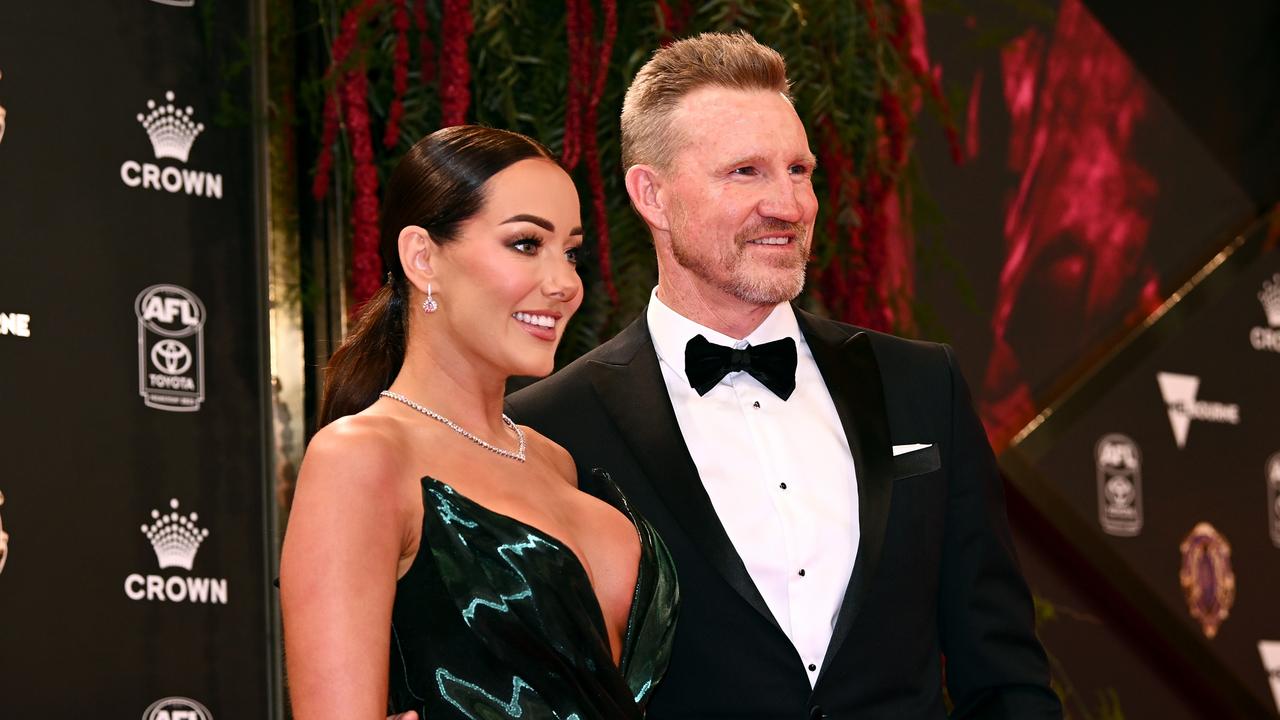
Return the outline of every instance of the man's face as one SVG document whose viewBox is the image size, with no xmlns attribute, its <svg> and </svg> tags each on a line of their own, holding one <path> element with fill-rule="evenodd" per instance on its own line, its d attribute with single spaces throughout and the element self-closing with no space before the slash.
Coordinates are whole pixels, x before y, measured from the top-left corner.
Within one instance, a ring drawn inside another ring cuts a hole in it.
<svg viewBox="0 0 1280 720">
<path fill-rule="evenodd" d="M 686 95 L 672 115 L 672 127 L 678 138 L 675 154 L 662 176 L 672 255 L 678 267 L 661 270 L 687 274 L 696 287 L 755 305 L 771 305 L 792 299 L 801 292 L 818 203 L 811 182 L 815 164 L 803 125 L 789 101 L 777 92 L 706 87 Z"/>
</svg>

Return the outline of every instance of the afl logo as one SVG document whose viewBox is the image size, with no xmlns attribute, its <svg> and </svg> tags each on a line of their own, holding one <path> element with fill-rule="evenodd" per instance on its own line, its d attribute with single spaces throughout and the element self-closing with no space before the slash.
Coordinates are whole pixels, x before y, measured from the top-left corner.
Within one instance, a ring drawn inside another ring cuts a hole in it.
<svg viewBox="0 0 1280 720">
<path fill-rule="evenodd" d="M 185 337 L 200 331 L 204 324 L 205 310 L 203 303 L 190 291 L 175 285 L 162 284 L 149 287 L 140 293 L 136 301 L 136 314 L 147 330 L 169 337 Z"/>
<path fill-rule="evenodd" d="M 138 322 L 139 371 L 139 393 L 148 407 L 170 411 L 198 411 L 204 399 L 204 372 L 203 329 L 206 319 L 205 306 L 194 293 L 178 285 L 158 284 L 144 289 L 135 300 L 135 312 Z"/>
<path fill-rule="evenodd" d="M 173 696 L 160 699 L 148 707 L 142 716 L 142 720 L 212 720 L 212 715 L 208 709 L 200 703 L 189 698 Z"/>
</svg>

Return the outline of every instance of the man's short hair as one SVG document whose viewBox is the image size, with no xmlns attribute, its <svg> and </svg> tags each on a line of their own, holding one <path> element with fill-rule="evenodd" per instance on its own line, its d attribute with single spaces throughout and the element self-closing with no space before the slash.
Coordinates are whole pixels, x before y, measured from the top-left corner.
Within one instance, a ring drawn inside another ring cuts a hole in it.
<svg viewBox="0 0 1280 720">
<path fill-rule="evenodd" d="M 706 33 L 680 40 L 658 50 L 638 72 L 626 92 L 621 115 L 621 151 L 624 170 L 638 164 L 646 164 L 661 168 L 667 167 L 680 141 L 671 125 L 671 114 L 684 97 L 695 90 L 708 86 L 745 90 L 773 90 L 792 100 L 783 57 L 776 51 L 760 43 L 743 30 L 732 34 Z"/>
</svg>

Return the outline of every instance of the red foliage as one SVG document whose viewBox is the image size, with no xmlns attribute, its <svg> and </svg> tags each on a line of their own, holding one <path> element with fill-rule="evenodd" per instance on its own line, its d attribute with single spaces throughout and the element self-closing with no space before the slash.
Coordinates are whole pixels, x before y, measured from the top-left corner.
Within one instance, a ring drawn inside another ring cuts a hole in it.
<svg viewBox="0 0 1280 720">
<path fill-rule="evenodd" d="M 352 252 L 353 309 L 357 309 L 375 293 L 381 284 L 382 266 L 379 254 L 379 211 L 377 170 L 374 164 L 374 153 L 367 102 L 368 80 L 364 66 L 359 66 L 347 74 L 341 90 L 355 168 L 353 173 L 355 197 L 352 210 L 353 235 Z"/>
<path fill-rule="evenodd" d="M 475 27 L 468 0 L 444 0 L 442 22 L 442 48 L 440 62 L 440 87 L 442 111 L 441 126 L 446 127 L 465 123 L 470 101 L 470 68 L 468 52 L 468 40 Z"/>
<path fill-rule="evenodd" d="M 395 147 L 399 139 L 399 124 L 404 114 L 403 99 L 408 87 L 408 63 L 410 58 L 407 34 L 410 22 L 405 0 L 391 0 L 394 7 L 393 26 L 396 31 L 396 40 L 393 53 L 393 98 L 390 104 L 383 142 L 384 147 L 391 149 Z"/>
<path fill-rule="evenodd" d="M 312 193 L 316 200 L 321 200 L 327 195 L 333 162 L 332 147 L 336 141 L 342 112 L 337 89 L 326 97 L 323 113 L 323 127 L 321 137 L 321 149 L 313 179 Z M 336 85 L 335 76 L 346 62 L 354 49 L 359 38 L 359 32 L 365 17 L 372 9 L 377 0 L 363 0 L 345 13 L 339 25 L 339 30 L 331 49 L 331 63 L 325 79 L 326 84 Z"/>
<path fill-rule="evenodd" d="M 580 159 L 580 144 L 582 132 L 582 100 L 589 82 L 590 60 L 588 56 L 589 38 L 586 34 L 591 25 L 589 17 L 584 18 L 584 12 L 590 14 L 588 0 L 566 0 L 566 32 L 568 47 L 568 63 L 567 100 L 561 162 L 565 169 L 571 171 L 576 167 Z"/>
<path fill-rule="evenodd" d="M 428 19 L 426 11 L 427 0 L 418 0 L 414 5 L 413 13 L 415 28 L 419 34 L 420 74 L 420 81 L 425 84 L 435 81 L 437 72 L 436 61 L 436 48 L 429 32 Z"/>
<path fill-rule="evenodd" d="M 694 8 L 689 0 L 676 0 L 674 6 L 665 0 L 658 0 L 657 4 L 662 20 L 666 38 L 663 42 L 663 45 L 669 44 L 673 39 L 684 36 L 690 24 Z"/>
<path fill-rule="evenodd" d="M 617 33 L 617 9 L 616 0 L 601 0 L 604 13 L 603 30 L 598 61 L 595 65 L 594 87 L 585 112 L 585 148 L 594 214 L 600 270 L 604 286 L 612 305 L 616 307 L 619 301 L 618 293 L 613 281 L 608 226 L 602 174 L 596 130 L 599 104 L 603 95 L 610 60 Z"/>
<path fill-rule="evenodd" d="M 617 31 L 617 0 L 602 0 L 603 28 L 598 53 L 591 35 L 595 25 L 595 18 L 589 0 L 567 0 L 566 29 L 569 52 L 569 75 L 565 127 L 561 161 L 566 170 L 572 171 L 585 157 L 592 202 L 593 219 L 597 238 L 597 250 L 602 280 L 611 303 L 616 306 L 619 299 L 612 273 L 607 213 L 597 135 L 598 108 L 603 95 Z"/>
</svg>

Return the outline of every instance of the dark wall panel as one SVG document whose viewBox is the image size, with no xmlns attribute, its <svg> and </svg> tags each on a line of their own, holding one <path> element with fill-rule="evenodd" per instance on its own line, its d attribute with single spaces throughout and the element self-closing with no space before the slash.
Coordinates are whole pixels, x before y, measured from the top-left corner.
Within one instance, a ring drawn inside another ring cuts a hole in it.
<svg viewBox="0 0 1280 720">
<path fill-rule="evenodd" d="M 245 2 L 164 3 L 142 0 L 86 3 L 7 3 L 0 11 L 0 102 L 7 112 L 0 147 L 0 432 L 6 452 L 0 467 L 1 514 L 11 550 L 0 578 L 0 717 L 166 717 L 184 709 L 207 719 L 267 717 L 269 655 L 263 495 L 263 404 L 259 243 L 254 234 L 253 137 L 246 121 L 251 92 L 248 75 L 228 70 L 242 65 L 249 11 Z"/>
</svg>

